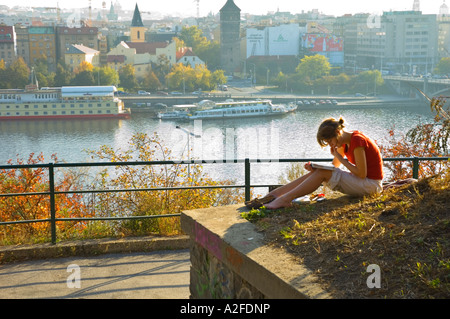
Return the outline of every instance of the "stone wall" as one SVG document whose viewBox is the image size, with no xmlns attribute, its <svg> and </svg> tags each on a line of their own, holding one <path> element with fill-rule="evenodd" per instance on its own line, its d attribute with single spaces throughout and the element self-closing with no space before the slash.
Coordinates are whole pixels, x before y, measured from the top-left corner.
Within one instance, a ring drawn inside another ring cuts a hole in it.
<svg viewBox="0 0 450 319">
<path fill-rule="evenodd" d="M 187 211 L 183 212 L 181 218 L 181 224 L 183 231 L 190 237 L 191 272 L 190 270 L 190 291 L 192 299 L 207 298 L 259 299 L 264 298 L 276 299 L 303 298 L 330 298 L 329 294 L 317 285 L 317 279 L 312 272 L 283 250 L 264 245 L 264 240 L 262 234 L 256 231 L 254 225 L 242 218 L 239 214 L 246 208 L 241 205 L 227 206 Z"/>
</svg>

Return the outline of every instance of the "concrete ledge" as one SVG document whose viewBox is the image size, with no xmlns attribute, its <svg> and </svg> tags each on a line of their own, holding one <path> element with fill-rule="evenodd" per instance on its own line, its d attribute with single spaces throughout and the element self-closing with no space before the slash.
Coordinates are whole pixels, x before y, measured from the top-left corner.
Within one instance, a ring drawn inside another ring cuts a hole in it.
<svg viewBox="0 0 450 319">
<path fill-rule="evenodd" d="M 290 299 L 297 298 L 307 298 L 316 299 L 332 297 L 317 284 L 317 280 L 313 273 L 290 255 L 279 249 L 264 245 L 263 235 L 255 230 L 255 226 L 241 217 L 240 213 L 248 209 L 240 205 L 228 206 L 194 210 L 183 212 L 181 216 L 181 225 L 184 232 L 190 236 L 191 244 L 191 281 L 190 286 L 191 298 L 204 298 L 205 295 L 198 295 L 198 286 L 205 283 L 205 279 L 198 278 L 200 274 L 209 276 L 209 290 L 219 290 L 206 296 L 214 298 L 214 296 L 223 296 L 233 298 L 250 298 Z M 251 285 L 250 291 L 257 291 L 260 293 L 242 294 L 242 286 Z M 208 254 L 207 258 L 199 256 L 198 249 L 205 249 Z M 241 279 L 244 283 L 236 287 L 236 283 Z M 215 278 L 221 278 L 219 284 Z M 235 277 L 240 277 L 238 281 Z M 223 278 L 227 276 L 231 278 Z"/>
<path fill-rule="evenodd" d="M 57 243 L 55 246 L 49 243 L 45 244 L 13 246 L 6 246 L 0 247 L 0 264 L 11 262 L 17 262 L 26 260 L 54 258 L 76 256 L 89 256 L 110 253 L 120 253 L 143 252 L 163 250 L 176 250 L 187 249 L 189 246 L 189 236 L 178 236 L 176 237 L 147 237 L 114 239 L 103 239 L 85 240 Z"/>
</svg>

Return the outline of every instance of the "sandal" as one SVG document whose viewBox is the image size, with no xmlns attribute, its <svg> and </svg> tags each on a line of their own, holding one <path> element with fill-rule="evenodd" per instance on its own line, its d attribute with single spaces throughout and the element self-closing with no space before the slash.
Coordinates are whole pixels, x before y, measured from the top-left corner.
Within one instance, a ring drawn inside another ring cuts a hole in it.
<svg viewBox="0 0 450 319">
<path fill-rule="evenodd" d="M 268 195 L 262 198 L 256 198 L 252 200 L 248 201 L 245 202 L 245 206 L 250 209 L 256 209 L 260 208 L 266 204 L 271 202 L 271 201 L 275 200 L 275 196 L 271 195 Z"/>
</svg>

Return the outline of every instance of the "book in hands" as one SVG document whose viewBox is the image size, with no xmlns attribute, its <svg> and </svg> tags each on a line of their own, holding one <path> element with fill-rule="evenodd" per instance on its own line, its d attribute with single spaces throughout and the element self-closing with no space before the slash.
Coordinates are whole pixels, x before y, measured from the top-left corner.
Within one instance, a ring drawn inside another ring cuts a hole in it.
<svg viewBox="0 0 450 319">
<path fill-rule="evenodd" d="M 323 164 L 315 163 L 311 163 L 311 166 L 314 168 L 318 169 L 335 170 L 336 167 L 332 165 Z"/>
</svg>

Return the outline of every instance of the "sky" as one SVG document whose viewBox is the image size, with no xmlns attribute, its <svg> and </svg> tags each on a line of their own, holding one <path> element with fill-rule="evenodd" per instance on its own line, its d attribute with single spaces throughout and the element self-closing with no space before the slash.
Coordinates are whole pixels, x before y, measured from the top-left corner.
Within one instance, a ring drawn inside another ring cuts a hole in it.
<svg viewBox="0 0 450 319">
<path fill-rule="evenodd" d="M 379 14 L 385 11 L 395 10 L 400 11 L 412 9 L 414 0 L 316 0 L 312 1 L 300 0 L 234 0 L 237 6 L 241 8 L 241 13 L 261 14 L 265 14 L 270 11 L 288 11 L 292 13 L 300 13 L 304 10 L 305 12 L 316 9 L 325 14 L 339 16 L 348 13 L 352 14 L 361 12 L 375 14 Z M 184 16 L 195 16 L 197 11 L 195 0 L 166 0 L 162 1 L 154 0 L 119 0 L 122 8 L 132 10 L 137 2 L 140 10 L 144 15 L 147 12 L 159 12 L 165 14 L 179 15 Z M 2 4 L 12 7 L 17 5 L 22 6 L 40 6 L 55 7 L 58 3 L 60 8 L 69 8 L 88 7 L 90 1 L 86 0 L 81 0 L 77 1 L 69 0 L 4 0 Z M 200 0 L 200 16 L 206 16 L 209 12 L 218 13 L 227 0 Z M 420 3 L 422 12 L 426 14 L 437 14 L 441 5 L 445 0 L 421 0 Z M 103 1 L 107 3 L 107 9 L 110 6 L 111 0 L 95 0 L 91 0 L 92 8 L 101 8 Z M 113 0 L 114 4 L 117 0 Z"/>
</svg>

